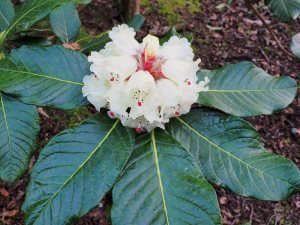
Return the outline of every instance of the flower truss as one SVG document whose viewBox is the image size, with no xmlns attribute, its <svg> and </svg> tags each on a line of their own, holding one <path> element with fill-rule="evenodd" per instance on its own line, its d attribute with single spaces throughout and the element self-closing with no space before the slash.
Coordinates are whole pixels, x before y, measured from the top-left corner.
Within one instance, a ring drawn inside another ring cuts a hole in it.
<svg viewBox="0 0 300 225">
<path fill-rule="evenodd" d="M 124 126 L 136 128 L 137 132 L 145 130 L 150 131 L 156 127 L 164 128 L 164 124 L 168 122 L 171 117 L 178 116 L 189 112 L 192 104 L 196 102 L 201 91 L 207 91 L 209 82 L 208 78 L 197 83 L 198 78 L 196 74 L 199 69 L 200 60 L 194 61 L 194 54 L 190 44 L 186 38 L 180 38 L 176 36 L 171 37 L 169 41 L 165 43 L 161 46 L 157 37 L 150 35 L 146 36 L 141 44 L 135 40 L 135 33 L 133 29 L 124 24 L 116 27 L 109 32 L 109 36 L 112 41 L 106 44 L 105 48 L 99 52 L 92 52 L 88 59 L 91 63 L 91 71 L 93 74 L 84 77 L 83 95 L 95 106 L 98 111 L 102 108 L 108 108 L 108 115 L 112 118 L 119 118 Z"/>
</svg>

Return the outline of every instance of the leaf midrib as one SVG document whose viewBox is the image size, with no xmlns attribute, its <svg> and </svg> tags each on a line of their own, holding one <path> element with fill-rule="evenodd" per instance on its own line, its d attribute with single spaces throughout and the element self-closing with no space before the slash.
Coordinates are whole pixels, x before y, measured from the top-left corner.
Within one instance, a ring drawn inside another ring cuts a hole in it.
<svg viewBox="0 0 300 225">
<path fill-rule="evenodd" d="M 211 145 L 228 155 L 241 163 L 246 165 L 247 168 L 251 168 L 255 170 L 256 170 L 261 173 L 272 177 L 283 182 L 284 183 L 288 184 L 288 185 L 293 187 L 298 190 L 300 190 L 300 188 L 281 179 L 277 177 L 275 177 L 271 174 L 268 174 L 263 171 L 256 168 L 238 158 L 227 151 L 226 151 L 216 144 L 211 141 L 206 137 L 196 130 L 186 122 L 182 119 L 178 117 L 175 118 L 177 119 L 188 128 L 198 136 L 207 142 Z"/>
<path fill-rule="evenodd" d="M 10 166 L 10 171 L 12 171 L 12 148 L 10 134 L 8 123 L 7 119 L 6 112 L 3 100 L 3 97 L 1 93 L 0 94 L 0 98 L 2 109 L 4 119 L 7 133 L 8 141 L 9 148 L 10 160 L 9 164 Z M 11 173 L 10 174 L 11 176 Z"/>
<path fill-rule="evenodd" d="M 32 11 L 39 7 L 40 6 L 45 5 L 43 4 L 48 3 L 48 1 L 43 2 L 42 4 L 38 4 L 34 7 L 33 7 L 24 14 L 17 19 L 10 27 L 6 32 L 7 35 L 19 22 L 20 21 L 25 17 Z M 23 3 L 26 4 L 26 3 L 27 2 Z"/>
<path fill-rule="evenodd" d="M 163 185 L 161 175 L 159 164 L 158 154 L 156 145 L 156 141 L 154 131 L 153 129 L 151 133 L 151 138 L 152 148 L 154 156 L 154 161 L 156 168 L 157 175 L 158 177 L 159 186 L 162 198 L 163 204 L 163 211 L 164 209 L 167 225 L 170 225 L 169 220 L 167 207 L 165 197 Z"/>
<path fill-rule="evenodd" d="M 243 89 L 239 90 L 235 89 L 210 89 L 206 92 L 226 92 L 237 93 L 254 92 L 268 92 L 274 90 L 283 90 L 292 89 L 296 88 L 296 86 L 294 87 L 281 88 L 265 89 Z"/>
<path fill-rule="evenodd" d="M 51 76 L 46 75 L 42 74 L 33 73 L 28 71 L 14 70 L 10 69 L 0 68 L 0 71 L 10 72 L 17 73 L 25 74 L 35 76 L 44 78 L 57 81 L 70 84 L 82 86 L 84 85 L 83 83 L 71 81 L 58 78 L 54 76 L 53 77 Z"/>
<path fill-rule="evenodd" d="M 87 158 L 77 169 L 66 181 L 53 195 L 47 202 L 46 204 L 41 211 L 37 216 L 33 224 L 32 225 L 36 224 L 36 221 L 37 223 L 39 217 L 41 216 L 52 201 L 59 193 L 73 178 L 82 168 L 91 158 L 99 149 L 101 146 L 106 140 L 110 135 L 116 127 L 120 120 L 118 119 L 113 125 L 109 131 L 108 131 L 104 137 L 90 154 Z"/>
<path fill-rule="evenodd" d="M 64 8 L 62 7 L 61 9 L 63 17 L 63 21 L 65 30 L 65 35 L 67 36 L 65 36 L 67 44 L 68 42 L 69 44 L 69 39 L 68 30 L 65 17 Z"/>
</svg>

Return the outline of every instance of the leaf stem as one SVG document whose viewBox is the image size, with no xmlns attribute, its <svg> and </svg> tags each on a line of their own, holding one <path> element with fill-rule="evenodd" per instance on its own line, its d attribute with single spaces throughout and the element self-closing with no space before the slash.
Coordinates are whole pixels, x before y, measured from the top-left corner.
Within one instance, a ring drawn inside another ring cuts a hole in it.
<svg viewBox="0 0 300 225">
<path fill-rule="evenodd" d="M 140 0 L 136 0 L 135 3 L 135 15 L 140 14 L 141 8 L 141 1 Z"/>
<path fill-rule="evenodd" d="M 280 40 L 279 40 L 274 32 L 271 28 L 267 23 L 265 19 L 252 4 L 249 4 L 249 6 L 253 11 L 256 15 L 262 22 L 265 27 L 269 32 L 276 42 L 278 46 L 282 51 L 284 53 L 289 57 L 294 58 L 294 55 L 292 53 L 285 49 L 285 47 L 281 44 Z"/>
<path fill-rule="evenodd" d="M 3 46 L 6 36 L 6 32 L 2 32 L 1 34 L 0 32 L 0 51 L 3 47 Z"/>
</svg>

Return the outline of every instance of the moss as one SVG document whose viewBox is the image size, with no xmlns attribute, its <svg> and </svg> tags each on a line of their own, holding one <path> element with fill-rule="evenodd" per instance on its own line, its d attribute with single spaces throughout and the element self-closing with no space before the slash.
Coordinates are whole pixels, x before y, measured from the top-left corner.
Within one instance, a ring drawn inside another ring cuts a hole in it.
<svg viewBox="0 0 300 225">
<path fill-rule="evenodd" d="M 200 11 L 200 1 L 198 0 L 191 0 L 187 1 L 183 0 L 171 0 L 173 1 L 167 0 L 156 0 L 157 3 L 159 7 L 157 11 L 161 14 L 167 16 L 168 22 L 172 24 L 176 24 L 178 22 L 182 20 L 182 19 L 179 13 L 181 9 L 184 9 L 188 11 L 188 13 L 193 14 Z M 156 10 L 155 8 L 151 7 L 152 5 L 153 7 L 153 1 L 149 0 L 142 0 L 142 5 L 147 9 Z"/>
<path fill-rule="evenodd" d="M 87 107 L 82 107 L 72 110 L 66 111 L 67 116 L 66 125 L 66 126 L 71 128 L 74 127 L 75 127 L 91 114 Z"/>
</svg>

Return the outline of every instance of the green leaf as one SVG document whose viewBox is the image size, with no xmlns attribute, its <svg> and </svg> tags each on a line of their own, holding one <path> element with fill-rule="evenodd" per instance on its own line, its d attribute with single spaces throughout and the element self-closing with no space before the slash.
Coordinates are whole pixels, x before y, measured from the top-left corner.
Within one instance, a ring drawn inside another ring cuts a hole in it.
<svg viewBox="0 0 300 225">
<path fill-rule="evenodd" d="M 142 26 L 143 25 L 145 21 L 145 17 L 139 14 L 138 14 L 134 15 L 134 16 L 132 20 L 129 24 L 130 27 L 134 28 L 135 31 L 139 31 Z"/>
<path fill-rule="evenodd" d="M 160 39 L 160 43 L 162 46 L 165 42 L 169 41 L 169 39 L 173 36 L 177 36 L 181 38 L 185 38 L 190 42 L 194 41 L 193 40 L 193 35 L 192 33 L 188 34 L 184 34 L 186 35 L 184 36 L 177 32 L 176 28 L 175 27 L 171 27 L 171 29 L 161 38 Z"/>
<path fill-rule="evenodd" d="M 60 39 L 63 43 L 66 43 L 73 42 L 79 32 L 81 24 L 78 13 L 76 8 L 75 3 L 71 2 L 70 3 L 66 3 L 54 9 L 50 14 L 50 23 L 52 28 L 54 32 Z"/>
<path fill-rule="evenodd" d="M 221 224 L 220 214 L 216 195 L 213 188 L 204 180 L 195 166 L 192 157 L 172 138 L 165 132 L 158 132 L 154 131 L 150 134 L 141 135 L 137 141 L 136 147 L 124 173 L 113 189 L 112 223 L 116 225 L 170 225 L 201 224 L 210 225 Z"/>
<path fill-rule="evenodd" d="M 198 103 L 207 106 L 211 106 L 233 115 L 247 117 L 263 114 L 270 114 L 275 111 L 286 107 L 292 102 L 296 94 L 297 88 L 296 82 L 291 77 L 283 77 L 277 78 L 273 77 L 251 63 L 247 62 L 240 62 L 242 63 L 228 65 L 220 69 L 209 71 L 202 70 L 198 74 L 199 80 L 203 80 L 206 75 L 210 80 L 208 92 L 201 92 L 198 99 Z"/>
<path fill-rule="evenodd" d="M 291 48 L 292 51 L 295 56 L 300 59 L 300 33 L 299 33 L 295 35 L 294 35 L 292 39 Z"/>
<path fill-rule="evenodd" d="M 14 18 L 15 14 L 14 8 L 12 3 L 11 0 L 1 0 L 0 3 L 0 32 L 6 30 L 10 25 Z"/>
<path fill-rule="evenodd" d="M 108 32 L 105 32 L 95 37 L 88 36 L 77 41 L 80 45 L 81 46 L 81 50 L 80 51 L 87 54 L 90 54 L 91 51 L 99 51 L 104 48 L 107 43 L 111 41 L 111 40 L 108 35 Z"/>
<path fill-rule="evenodd" d="M 17 100 L 5 95 L 0 92 L 0 178 L 8 182 L 13 182 L 22 175 L 27 168 L 32 154 L 36 147 L 36 141 L 39 130 L 39 117 L 35 106 L 27 105 Z"/>
<path fill-rule="evenodd" d="M 24 46 L 17 50 L 12 51 L 8 59 L 0 61 L 0 90 L 18 96 L 23 102 L 36 105 L 43 106 L 53 107 L 61 109 L 71 109 L 80 106 L 85 105 L 86 101 L 82 94 L 82 81 L 84 76 L 90 73 L 89 66 L 86 56 L 80 53 L 63 48 L 63 47 L 54 45 L 49 47 L 42 47 Z"/>
<path fill-rule="evenodd" d="M 50 13 L 53 8 L 61 4 L 72 1 L 70 0 L 27 0 L 16 10 L 16 14 L 14 19 L 12 23 L 8 29 L 7 30 L 6 35 L 8 35 L 9 34 L 15 30 L 23 30 L 27 29 L 33 25 L 33 24 L 42 19 Z"/>
<path fill-rule="evenodd" d="M 300 12 L 300 0 L 269 0 L 268 2 L 268 6 L 273 13 L 282 20 L 287 22 L 297 18 L 299 16 Z"/>
<path fill-rule="evenodd" d="M 283 157 L 269 153 L 263 148 L 258 132 L 247 122 L 237 117 L 228 115 L 208 109 L 195 109 L 185 116 L 172 119 L 167 128 L 170 133 L 175 138 L 193 155 L 204 176 L 210 181 L 228 188 L 240 195 L 252 197 L 264 200 L 278 201 L 286 198 L 292 194 L 300 191 L 300 173 L 296 166 L 289 160 Z"/>
<path fill-rule="evenodd" d="M 72 224 L 72 222 L 84 215 L 99 203 L 103 197 L 110 189 L 119 175 L 127 161 L 133 149 L 133 140 L 131 131 L 122 126 L 119 121 L 113 120 L 101 114 L 96 117 L 85 120 L 81 125 L 74 129 L 66 130 L 54 137 L 42 151 L 37 162 L 33 168 L 31 176 L 31 181 L 28 188 L 25 202 L 22 209 L 25 211 L 26 225 L 61 225 Z"/>
<path fill-rule="evenodd" d="M 75 0 L 76 3 L 81 4 L 88 4 L 92 2 L 92 0 Z"/>
</svg>

